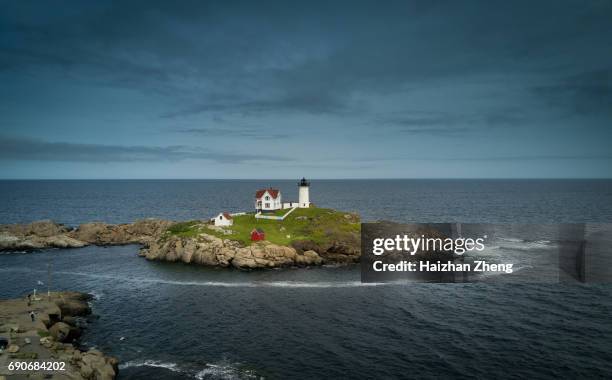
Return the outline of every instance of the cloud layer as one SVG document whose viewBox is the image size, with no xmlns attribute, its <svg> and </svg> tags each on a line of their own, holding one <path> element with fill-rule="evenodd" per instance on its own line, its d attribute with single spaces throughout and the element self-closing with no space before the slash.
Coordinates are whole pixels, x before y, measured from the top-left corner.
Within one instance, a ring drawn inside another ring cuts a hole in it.
<svg viewBox="0 0 612 380">
<path fill-rule="evenodd" d="M 261 161 L 271 161 L 289 171 L 291 167 L 313 167 L 311 176 L 341 177 L 362 165 L 364 177 L 383 174 L 392 177 L 415 176 L 406 157 L 432 157 L 431 172 L 439 170 L 434 157 L 474 157 L 475 161 L 486 161 L 488 157 L 514 157 L 517 162 L 541 159 L 542 165 L 526 168 L 527 175 L 612 176 L 612 171 L 603 169 L 610 161 L 612 101 L 612 3 L 605 1 L 482 2 L 422 1 L 281 2 L 193 1 L 68 2 L 53 6 L 27 1 L 5 2 L 0 17 L 0 78 L 4 91 L 0 92 L 1 159 L 17 162 L 39 160 L 91 163 L 104 162 L 127 166 L 131 162 L 154 164 L 195 160 L 234 165 L 237 178 L 255 172 Z M 411 151 L 383 167 L 377 159 L 402 150 Z M 491 176 L 488 166 L 474 163 L 473 175 Z M 497 176 L 516 176 L 520 170 L 500 167 Z M 591 157 L 601 165 L 584 166 L 582 157 Z M 567 157 L 556 164 L 550 157 Z"/>
<path fill-rule="evenodd" d="M 233 164 L 257 161 L 292 161 L 287 157 L 263 154 L 233 153 L 216 152 L 185 146 L 128 146 L 74 143 L 62 142 L 50 142 L 33 139 L 6 137 L 0 137 L 0 160 L 25 161 L 46 161 L 98 163 L 167 161 L 204 160 L 220 163 L 229 163 Z"/>
</svg>

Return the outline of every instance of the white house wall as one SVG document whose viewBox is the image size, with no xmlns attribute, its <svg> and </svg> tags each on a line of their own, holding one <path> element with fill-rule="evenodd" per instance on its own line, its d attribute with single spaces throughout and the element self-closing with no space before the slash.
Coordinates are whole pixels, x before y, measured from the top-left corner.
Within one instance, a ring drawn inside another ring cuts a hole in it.
<svg viewBox="0 0 612 380">
<path fill-rule="evenodd" d="M 262 196 L 260 199 L 256 200 L 256 205 L 259 200 L 261 200 L 261 209 L 265 211 L 269 211 L 281 209 L 282 207 L 282 200 L 281 202 L 282 196 L 279 190 L 278 196 L 274 199 L 267 190 Z M 269 200 L 266 200 L 266 197 L 269 197 Z M 268 204 L 268 207 L 265 206 Z"/>
<path fill-rule="evenodd" d="M 217 226 L 229 226 L 233 225 L 233 220 L 225 218 L 222 214 L 221 214 L 214 218 L 214 225 Z"/>
</svg>

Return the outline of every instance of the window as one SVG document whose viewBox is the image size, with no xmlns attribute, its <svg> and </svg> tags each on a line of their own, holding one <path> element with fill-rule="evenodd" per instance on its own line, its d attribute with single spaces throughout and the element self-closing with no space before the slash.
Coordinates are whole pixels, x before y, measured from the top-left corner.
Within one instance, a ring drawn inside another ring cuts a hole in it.
<svg viewBox="0 0 612 380">
<path fill-rule="evenodd" d="M 265 208 L 270 208 L 270 203 L 266 203 L 265 206 Z"/>
<path fill-rule="evenodd" d="M 267 196 L 265 198 L 266 201 L 270 200 L 270 198 L 271 197 Z"/>
</svg>

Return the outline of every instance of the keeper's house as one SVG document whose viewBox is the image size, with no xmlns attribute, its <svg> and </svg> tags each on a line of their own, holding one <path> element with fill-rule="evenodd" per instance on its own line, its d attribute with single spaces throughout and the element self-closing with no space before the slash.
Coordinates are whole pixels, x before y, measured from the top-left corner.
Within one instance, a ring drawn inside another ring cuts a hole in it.
<svg viewBox="0 0 612 380">
<path fill-rule="evenodd" d="M 255 207 L 258 212 L 273 211 L 282 209 L 282 196 L 280 190 L 270 188 L 266 189 L 258 190 L 255 195 Z"/>
</svg>

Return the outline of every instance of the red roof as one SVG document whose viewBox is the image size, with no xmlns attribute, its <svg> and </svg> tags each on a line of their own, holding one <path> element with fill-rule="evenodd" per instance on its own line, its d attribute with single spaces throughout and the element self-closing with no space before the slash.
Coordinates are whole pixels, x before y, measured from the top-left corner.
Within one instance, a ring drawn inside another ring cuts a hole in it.
<svg viewBox="0 0 612 380">
<path fill-rule="evenodd" d="M 226 219 L 231 220 L 232 218 L 232 217 L 229 213 L 225 212 L 224 211 L 223 215 Z"/>
<path fill-rule="evenodd" d="M 265 192 L 267 191 L 273 199 L 276 199 L 279 193 L 279 190 L 277 189 L 270 189 L 272 188 L 268 189 L 257 190 L 255 197 L 258 199 L 262 198 Z"/>
</svg>

